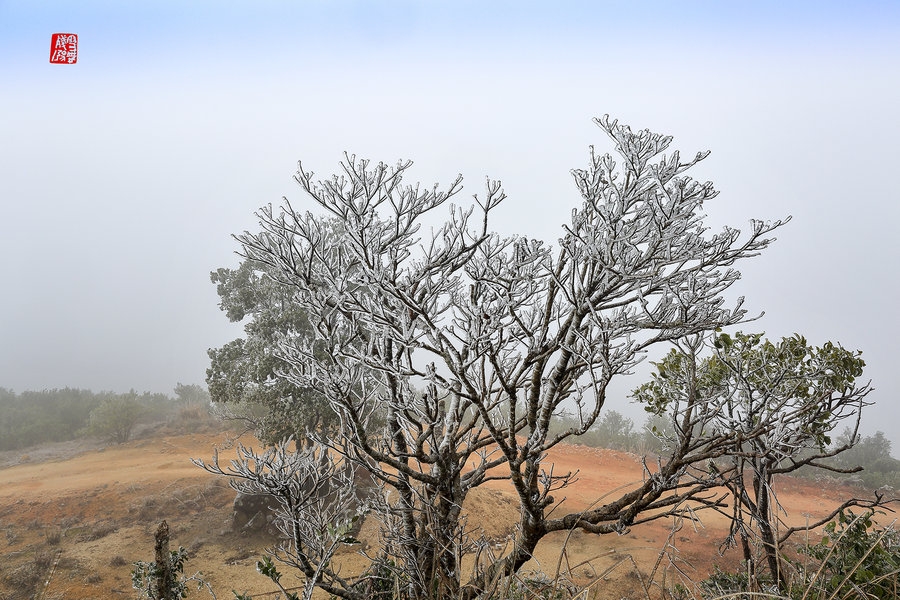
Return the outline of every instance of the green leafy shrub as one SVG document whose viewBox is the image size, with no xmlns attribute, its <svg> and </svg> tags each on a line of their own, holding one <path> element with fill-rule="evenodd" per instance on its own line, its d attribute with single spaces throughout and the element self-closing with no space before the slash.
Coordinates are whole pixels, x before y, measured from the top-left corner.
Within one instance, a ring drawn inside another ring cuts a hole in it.
<svg viewBox="0 0 900 600">
<path fill-rule="evenodd" d="M 891 599 L 897 598 L 900 587 L 900 534 L 891 528 L 876 529 L 873 519 L 874 513 L 870 511 L 858 516 L 848 509 L 825 527 L 825 534 L 820 542 L 805 549 L 808 555 L 820 562 L 818 571 L 809 577 L 809 586 L 815 586 L 826 597 L 832 598 L 857 597 Z"/>
<path fill-rule="evenodd" d="M 134 567 L 131 574 L 133 588 L 139 591 L 142 597 L 151 600 L 168 600 L 186 597 L 188 592 L 187 582 L 181 577 L 173 578 L 171 589 L 165 591 L 161 598 L 154 587 L 153 582 L 162 575 L 162 567 L 154 561 L 150 562 L 139 561 L 134 563 Z M 184 563 L 187 552 L 182 546 L 169 552 L 170 572 L 179 576 L 183 573 Z"/>
<path fill-rule="evenodd" d="M 852 600 L 861 599 L 894 600 L 900 596 L 900 533 L 890 528 L 879 528 L 873 519 L 875 513 L 870 510 L 859 516 L 847 509 L 826 526 L 823 537 L 819 542 L 798 549 L 805 559 L 790 562 L 791 570 L 790 584 L 787 593 L 780 593 L 771 578 L 752 579 L 745 571 L 728 572 L 719 570 L 698 585 L 698 597 L 743 599 L 760 598 L 768 600 Z M 674 594 L 675 597 L 693 598 L 691 594 Z"/>
</svg>

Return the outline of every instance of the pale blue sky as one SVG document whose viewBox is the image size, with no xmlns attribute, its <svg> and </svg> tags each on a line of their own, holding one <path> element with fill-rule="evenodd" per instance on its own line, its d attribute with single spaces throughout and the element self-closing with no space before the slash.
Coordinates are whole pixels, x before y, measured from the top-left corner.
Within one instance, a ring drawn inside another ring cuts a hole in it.
<svg viewBox="0 0 900 600">
<path fill-rule="evenodd" d="M 768 315 L 745 328 L 780 336 L 800 331 L 817 344 L 831 339 L 864 351 L 875 386 L 868 430 L 884 429 L 900 444 L 899 374 L 894 363 L 900 328 L 896 315 L 899 202 L 894 176 L 900 152 L 900 2 L 339 2 L 0 2 L 0 275 L 0 386 L 21 390 L 70 386 L 98 389 L 170 391 L 176 382 L 203 383 L 207 349 L 237 335 L 220 312 L 208 271 L 237 263 L 230 234 L 254 226 L 253 211 L 264 203 L 302 199 L 291 178 L 299 158 L 324 176 L 335 168 L 344 149 L 375 160 L 414 159 L 413 176 L 428 184 L 464 174 L 467 195 L 480 191 L 485 176 L 501 179 L 510 197 L 494 227 L 554 241 L 577 198 L 568 170 L 586 164 L 589 144 L 610 148 L 590 119 L 606 112 L 634 126 L 672 134 L 679 150 L 713 150 L 696 177 L 713 180 L 722 193 L 708 208 L 711 224 L 745 227 L 749 218 L 795 217 L 771 250 L 745 266 L 739 290 L 751 309 Z M 78 65 L 49 65 L 49 36 L 56 31 L 80 34 Z"/>
</svg>

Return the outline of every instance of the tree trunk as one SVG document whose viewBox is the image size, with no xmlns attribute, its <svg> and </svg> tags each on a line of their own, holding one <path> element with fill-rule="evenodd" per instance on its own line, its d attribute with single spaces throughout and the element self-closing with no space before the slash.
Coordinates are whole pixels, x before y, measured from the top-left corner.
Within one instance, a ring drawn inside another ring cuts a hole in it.
<svg viewBox="0 0 900 600">
<path fill-rule="evenodd" d="M 150 582 L 150 587 L 156 599 L 163 600 L 178 600 L 172 596 L 172 591 L 174 586 L 175 576 L 172 567 L 171 555 L 169 549 L 169 527 L 164 519 L 158 527 L 155 536 L 155 553 L 156 571 L 154 580 Z"/>
<path fill-rule="evenodd" d="M 757 498 L 758 513 L 757 518 L 761 539 L 769 570 L 780 591 L 786 591 L 787 583 L 781 568 L 778 545 L 772 524 L 773 518 L 769 493 L 771 481 L 771 475 L 764 478 L 760 477 L 754 481 L 754 488 Z"/>
</svg>

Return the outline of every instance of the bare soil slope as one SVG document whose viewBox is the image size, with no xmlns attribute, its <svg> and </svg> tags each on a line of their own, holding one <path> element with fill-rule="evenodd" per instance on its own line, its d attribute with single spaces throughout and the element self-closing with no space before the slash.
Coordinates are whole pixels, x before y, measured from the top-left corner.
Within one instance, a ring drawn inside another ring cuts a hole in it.
<svg viewBox="0 0 900 600">
<path fill-rule="evenodd" d="M 135 598 L 129 575 L 132 562 L 153 559 L 153 534 L 159 521 L 166 518 L 170 526 L 173 547 L 184 546 L 190 553 L 186 568 L 188 575 L 200 570 L 221 599 L 230 598 L 232 589 L 271 599 L 272 584 L 255 572 L 255 563 L 271 540 L 234 533 L 230 529 L 233 490 L 223 481 L 190 464 L 189 457 L 209 458 L 218 447 L 224 460 L 231 456 L 229 434 L 194 434 L 142 439 L 121 446 L 87 449 L 83 446 L 61 446 L 62 456 L 46 449 L 15 460 L 7 457 L 0 469 L 0 542 L 0 600 L 23 598 Z M 528 569 L 554 575 L 558 570 L 567 571 L 582 584 L 591 584 L 598 597 L 621 597 L 638 591 L 667 543 L 673 544 L 674 566 L 665 558 L 655 576 L 657 582 L 668 567 L 668 576 L 701 579 L 717 565 L 731 569 L 740 561 L 734 550 L 720 557 L 719 546 L 727 531 L 727 521 L 720 515 L 705 513 L 702 524 L 685 522 L 674 532 L 671 520 L 637 526 L 625 535 L 590 536 L 579 532 L 549 536 L 541 545 Z M 578 470 L 578 482 L 559 496 L 562 511 L 582 510 L 641 479 L 640 462 L 631 455 L 577 446 L 562 446 L 550 454 L 556 474 Z M 515 498 L 501 482 L 493 482 L 488 488 L 478 490 L 468 499 L 469 525 L 482 525 L 499 554 L 517 516 Z M 801 524 L 825 514 L 853 491 L 843 488 L 828 489 L 805 480 L 786 480 L 780 484 L 780 498 L 792 524 Z M 342 557 L 347 573 L 356 570 L 363 562 L 350 551 Z M 375 526 L 367 523 L 360 537 L 374 544 Z M 300 583 L 286 574 L 287 586 Z M 205 592 L 194 592 L 191 597 L 208 597 Z"/>
</svg>

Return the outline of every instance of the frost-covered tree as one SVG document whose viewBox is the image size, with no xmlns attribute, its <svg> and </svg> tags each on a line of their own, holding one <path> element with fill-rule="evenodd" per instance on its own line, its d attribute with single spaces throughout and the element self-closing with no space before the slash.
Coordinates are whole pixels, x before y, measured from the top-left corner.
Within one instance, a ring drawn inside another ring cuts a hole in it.
<svg viewBox="0 0 900 600">
<path fill-rule="evenodd" d="M 221 407 L 225 417 L 245 421 L 261 440 L 273 445 L 286 437 L 292 437 L 302 444 L 305 440 L 307 430 L 326 430 L 334 426 L 337 420 L 322 394 L 310 387 L 296 384 L 276 374 L 287 367 L 277 350 L 278 346 L 302 338 L 306 343 L 314 341 L 315 335 L 304 308 L 293 301 L 291 291 L 274 280 L 261 265 L 245 260 L 235 269 L 220 268 L 211 273 L 211 281 L 216 284 L 222 310 L 232 322 L 244 324 L 244 336 L 208 351 L 211 361 L 207 373 L 207 382 L 211 399 Z"/>
<path fill-rule="evenodd" d="M 726 546 L 739 544 L 751 575 L 757 570 L 750 542 L 757 539 L 770 574 L 784 590 L 786 581 L 779 548 L 798 528 L 782 527 L 774 477 L 808 466 L 830 471 L 853 472 L 860 467 L 841 468 L 826 460 L 851 450 L 870 388 L 868 383 L 859 384 L 865 364 L 860 354 L 829 342 L 817 348 L 798 335 L 773 342 L 763 339 L 762 334 L 715 334 L 693 336 L 677 341 L 671 352 L 658 362 L 651 381 L 638 388 L 633 396 L 653 414 L 671 418 L 667 442 L 672 446 L 716 443 L 722 458 L 697 466 L 721 476 L 732 497 L 732 526 Z M 878 507 L 885 499 L 877 495 L 874 500 L 850 499 L 819 522 L 808 524 L 811 529 L 822 525 L 850 506 Z M 852 422 L 852 434 L 834 446 L 830 435 L 839 425 Z"/>
<path fill-rule="evenodd" d="M 276 376 L 292 385 L 319 390 L 340 420 L 340 434 L 317 441 L 369 470 L 385 492 L 372 511 L 391 526 L 383 566 L 399 568 L 403 594 L 415 598 L 453 594 L 471 598 L 497 577 L 513 574 L 530 558 L 538 542 L 550 532 L 579 528 L 592 533 L 625 532 L 630 526 L 680 512 L 689 498 L 701 506 L 718 502 L 706 492 L 721 482 L 717 476 L 692 471 L 690 466 L 721 454 L 728 443 L 718 440 L 672 449 L 666 459 L 647 469 L 644 482 L 585 512 L 567 513 L 553 495 L 571 481 L 571 474 L 557 473 L 545 461 L 548 449 L 591 428 L 601 414 L 611 380 L 630 371 L 651 347 L 741 322 L 747 317 L 740 303 L 727 307 L 722 294 L 740 277 L 733 265 L 762 251 L 781 222 L 752 221 L 746 236 L 730 226 L 713 235 L 704 224 L 703 204 L 717 195 L 711 182 L 699 183 L 686 174 L 706 153 L 685 160 L 669 148 L 672 138 L 644 130 L 638 132 L 605 117 L 595 121 L 612 139 L 618 157 L 591 152 L 587 168 L 572 171 L 581 200 L 555 247 L 524 237 L 504 238 L 490 231 L 490 216 L 505 198 L 499 182 L 488 181 L 485 193 L 467 208 L 450 204 L 446 222 L 429 234 L 422 231 L 423 220 L 462 191 L 461 177 L 444 189 L 402 183 L 410 162 L 390 166 L 347 157 L 338 174 L 320 181 L 301 164 L 295 178 L 320 214 L 309 213 L 286 200 L 280 208 L 264 207 L 258 214 L 262 231 L 237 236 L 243 256 L 272 278 L 292 310 L 302 310 L 316 335 L 279 338 L 270 350 L 282 362 Z M 464 580 L 459 557 L 479 541 L 462 525 L 463 504 L 471 489 L 498 477 L 509 481 L 518 498 L 521 516 L 511 550 L 499 560 L 477 565 Z M 576 414 L 577 425 L 551 434 L 551 418 L 565 406 Z M 346 598 L 360 597 L 359 587 L 328 590 Z M 326 219 L 336 219 L 340 226 L 336 239 Z"/>
<path fill-rule="evenodd" d="M 243 494 L 268 494 L 281 506 L 276 524 L 283 541 L 271 550 L 279 560 L 305 574 L 304 600 L 309 600 L 317 587 L 337 595 L 343 595 L 351 584 L 347 577 L 341 577 L 330 565 L 335 553 L 343 545 L 358 543 L 353 535 L 357 522 L 365 511 L 359 502 L 360 490 L 349 461 L 339 461 L 323 447 L 292 450 L 287 439 L 260 453 L 238 445 L 238 458 L 223 468 L 216 453 L 210 463 L 194 459 L 196 465 L 214 474 L 229 477 L 233 488 Z M 280 584 L 280 575 L 268 556 L 257 567 L 278 586 L 287 598 L 295 597 Z"/>
</svg>

